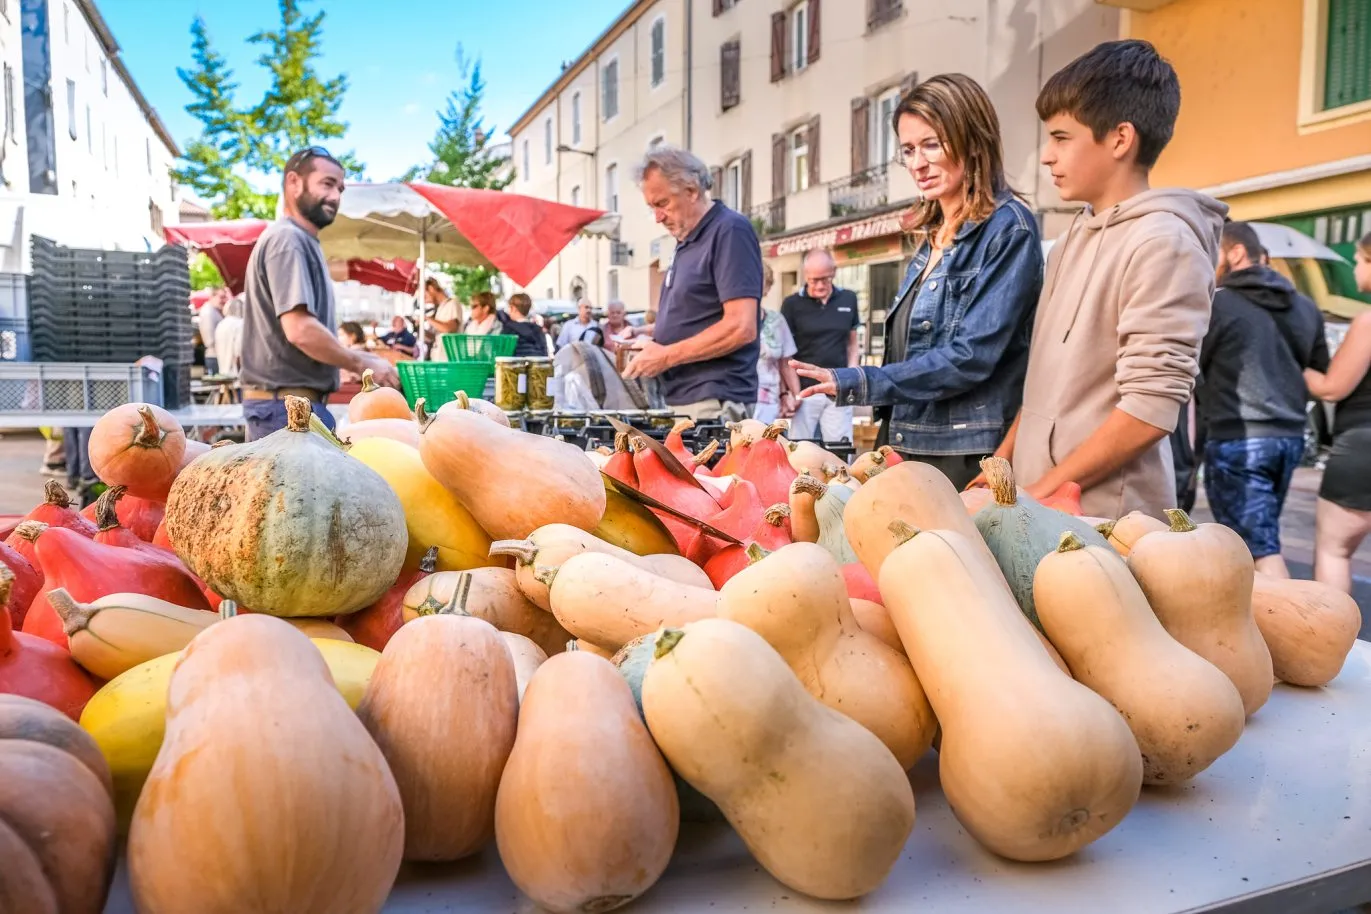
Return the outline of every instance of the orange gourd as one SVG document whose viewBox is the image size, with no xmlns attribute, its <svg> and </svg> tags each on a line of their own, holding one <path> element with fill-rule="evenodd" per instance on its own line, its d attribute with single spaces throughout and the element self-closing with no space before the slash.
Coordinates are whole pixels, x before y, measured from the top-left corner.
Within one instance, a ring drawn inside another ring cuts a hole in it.
<svg viewBox="0 0 1371 914">
<path fill-rule="evenodd" d="M 406 399 L 400 391 L 394 388 L 377 385 L 374 380 L 374 372 L 369 368 L 362 373 L 361 390 L 353 396 L 348 405 L 348 418 L 350 423 L 374 419 L 387 419 L 412 420 L 413 414 Z"/>
<path fill-rule="evenodd" d="M 419 444 L 419 427 L 414 419 L 378 418 L 352 423 L 340 430 L 340 435 L 349 443 L 376 437 L 392 440 L 405 444 L 418 450 Z"/>
<path fill-rule="evenodd" d="M 171 485 L 181 468 L 186 449 L 186 436 L 175 418 L 161 407 L 143 403 L 128 403 L 107 411 L 91 429 L 88 448 L 91 468 L 106 485 L 123 485 L 135 496 L 164 501 Z"/>
<path fill-rule="evenodd" d="M 81 711 L 97 689 L 96 682 L 73 660 L 67 649 L 42 638 L 14 631 L 7 605 L 12 591 L 13 575 L 5 568 L 0 566 L 0 694 L 19 695 L 42 702 L 65 714 L 73 720 L 79 720 Z"/>
<path fill-rule="evenodd" d="M 121 494 L 115 507 L 117 522 L 145 543 L 152 543 L 165 515 L 165 506 L 163 502 L 140 498 L 129 494 L 121 487 Z M 80 511 L 82 516 L 99 526 L 97 512 L 98 499 Z"/>
<path fill-rule="evenodd" d="M 1138 540 L 1150 533 L 1166 531 L 1170 529 L 1167 523 L 1145 514 L 1135 511 L 1118 520 L 1102 524 L 1097 528 L 1101 534 L 1105 536 L 1111 546 L 1122 556 L 1127 558 Z"/>
<path fill-rule="evenodd" d="M 549 655 L 561 652 L 571 636 L 551 614 L 540 609 L 530 602 L 516 585 L 514 572 L 504 568 L 486 567 L 463 572 L 439 572 L 420 580 L 407 591 L 402 600 L 402 615 L 405 622 L 432 615 L 470 616 L 481 619 L 501 631 L 510 632 L 527 637 Z"/>
<path fill-rule="evenodd" d="M 1336 678 L 1357 639 L 1362 623 L 1361 610 L 1351 596 L 1337 589 L 1315 581 L 1284 580 L 1257 573 L 1253 585 L 1252 610 L 1255 621 L 1271 654 L 1274 673 L 1277 678 L 1292 685 L 1311 687 L 1324 685 Z"/>
</svg>

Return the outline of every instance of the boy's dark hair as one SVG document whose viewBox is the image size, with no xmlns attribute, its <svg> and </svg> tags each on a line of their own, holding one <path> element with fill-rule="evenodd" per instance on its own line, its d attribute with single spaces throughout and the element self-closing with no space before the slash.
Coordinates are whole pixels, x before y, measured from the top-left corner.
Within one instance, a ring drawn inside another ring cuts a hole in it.
<svg viewBox="0 0 1371 914">
<path fill-rule="evenodd" d="M 1152 168 L 1171 138 L 1180 107 L 1180 85 L 1175 71 L 1150 43 L 1140 40 L 1122 40 L 1102 43 L 1052 75 L 1038 94 L 1036 109 L 1041 121 L 1065 113 L 1090 128 L 1097 143 L 1109 131 L 1125 122 L 1132 124 L 1138 136 L 1137 164 L 1145 168 Z"/>
<path fill-rule="evenodd" d="M 1246 252 L 1248 259 L 1255 264 L 1260 262 L 1264 249 L 1255 230 L 1246 222 L 1229 221 L 1222 226 L 1221 241 L 1221 248 L 1226 251 L 1237 245 L 1241 245 Z"/>
</svg>

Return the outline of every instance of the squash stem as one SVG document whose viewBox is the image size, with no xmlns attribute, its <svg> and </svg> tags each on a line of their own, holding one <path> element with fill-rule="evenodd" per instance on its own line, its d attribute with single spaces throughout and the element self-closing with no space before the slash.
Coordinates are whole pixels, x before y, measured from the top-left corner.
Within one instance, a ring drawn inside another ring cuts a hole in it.
<svg viewBox="0 0 1371 914">
<path fill-rule="evenodd" d="M 56 479 L 49 479 L 44 485 L 44 503 L 50 505 L 62 508 L 69 508 L 72 503 L 69 495 L 64 487 Z"/>
<path fill-rule="evenodd" d="M 710 460 L 713 459 L 719 448 L 719 440 L 713 439 L 695 455 L 693 462 L 693 466 L 698 467 L 707 465 Z"/>
<path fill-rule="evenodd" d="M 470 400 L 468 394 L 464 391 L 460 390 L 456 392 L 456 401 L 458 405 L 458 409 L 465 410 L 470 410 Z"/>
<path fill-rule="evenodd" d="M 545 586 L 549 588 L 551 587 L 559 570 L 559 566 L 554 566 L 534 565 L 534 578 Z"/>
<path fill-rule="evenodd" d="M 630 451 L 630 436 L 625 432 L 616 432 L 614 439 L 614 453 L 624 453 Z"/>
<path fill-rule="evenodd" d="M 768 426 L 764 431 L 762 437 L 765 439 L 775 441 L 784 432 L 788 430 L 788 426 L 780 422 L 776 422 Z"/>
<path fill-rule="evenodd" d="M 462 615 L 469 615 L 467 608 L 473 577 L 469 572 L 464 571 L 459 574 L 452 598 L 440 612 L 441 614 Z"/>
<path fill-rule="evenodd" d="M 680 629 L 669 628 L 662 631 L 656 642 L 653 654 L 655 659 L 661 659 L 672 651 L 684 636 L 684 632 Z"/>
<path fill-rule="evenodd" d="M 227 620 L 238 616 L 238 605 L 235 600 L 225 599 L 220 602 L 218 613 L 221 621 Z"/>
<path fill-rule="evenodd" d="M 670 432 L 678 436 L 695 427 L 695 422 L 691 419 L 687 417 L 682 417 L 675 421 Z"/>
<path fill-rule="evenodd" d="M 770 553 L 758 544 L 754 542 L 748 545 L 745 551 L 749 566 L 758 563 Z"/>
<path fill-rule="evenodd" d="M 87 628 L 91 619 L 98 611 L 96 607 L 79 603 L 63 588 L 58 587 L 48 594 L 48 601 L 62 621 L 64 633 L 69 637 Z"/>
<path fill-rule="evenodd" d="M 530 540 L 497 540 L 492 542 L 488 552 L 488 556 L 514 556 L 521 565 L 530 565 L 535 562 L 538 552 L 537 546 Z"/>
<path fill-rule="evenodd" d="M 141 421 L 141 425 L 133 440 L 135 446 L 149 448 L 158 447 L 162 444 L 163 433 L 151 408 L 145 404 L 137 408 Z"/>
<path fill-rule="evenodd" d="M 13 633 L 12 618 L 9 608 L 12 586 L 16 575 L 5 565 L 0 562 L 0 656 L 6 656 L 10 653 L 13 642 Z"/>
<path fill-rule="evenodd" d="M 993 494 L 997 505 L 1004 507 L 1010 507 L 1017 504 L 1017 491 L 1012 468 L 1008 460 L 1000 457 L 987 457 L 979 463 Z"/>
<path fill-rule="evenodd" d="M 419 571 L 426 575 L 433 575 L 436 571 L 436 565 L 439 554 L 439 546 L 431 546 L 426 551 L 420 561 L 419 566 Z"/>
<path fill-rule="evenodd" d="M 780 527 L 791 515 L 791 510 L 788 504 L 780 503 L 769 506 L 764 513 L 764 521 L 774 527 Z"/>
<path fill-rule="evenodd" d="M 117 515 L 117 502 L 126 494 L 126 488 L 121 485 L 116 485 L 109 488 L 96 499 L 96 523 L 98 530 L 102 532 L 113 529 L 119 526 L 119 521 Z"/>
<path fill-rule="evenodd" d="M 15 527 L 13 532 L 21 537 L 31 543 L 35 542 L 42 533 L 48 528 L 48 524 L 38 521 L 23 521 Z"/>
<path fill-rule="evenodd" d="M 1096 531 L 1100 533 L 1106 540 L 1112 537 L 1117 521 L 1106 521 L 1095 526 Z"/>
<path fill-rule="evenodd" d="M 827 490 L 827 485 L 814 478 L 806 472 L 797 476 L 791 483 L 790 492 L 794 494 L 803 494 L 810 495 L 816 498 L 822 498 Z"/>
<path fill-rule="evenodd" d="M 308 399 L 301 397 L 287 395 L 285 399 L 285 407 L 287 415 L 287 429 L 293 432 L 302 433 L 311 431 L 310 419 L 313 415 L 312 406 Z"/>
<path fill-rule="evenodd" d="M 868 482 L 874 477 L 886 471 L 889 467 L 883 462 L 885 458 L 881 458 L 882 462 L 875 463 L 867 469 L 865 481 Z"/>
<path fill-rule="evenodd" d="M 890 533 L 896 538 L 897 544 L 901 545 L 911 540 L 923 531 L 902 520 L 898 520 L 891 521 L 887 528 Z"/>
<path fill-rule="evenodd" d="M 1069 531 L 1064 531 L 1059 540 L 1059 544 L 1056 551 L 1059 553 L 1064 553 L 1081 550 L 1085 545 L 1083 541 L 1073 532 Z"/>
<path fill-rule="evenodd" d="M 416 421 L 419 425 L 420 433 L 423 434 L 433 422 L 435 417 L 428 414 L 426 407 L 426 399 L 421 397 L 416 399 L 414 406 L 414 412 Z"/>
<path fill-rule="evenodd" d="M 1164 513 L 1170 523 L 1170 528 L 1172 532 L 1192 532 L 1196 530 L 1196 526 L 1183 509 L 1177 508 L 1165 509 Z"/>
<path fill-rule="evenodd" d="M 361 393 L 372 393 L 380 388 L 374 381 L 374 371 L 371 369 L 365 369 L 361 378 Z"/>
</svg>

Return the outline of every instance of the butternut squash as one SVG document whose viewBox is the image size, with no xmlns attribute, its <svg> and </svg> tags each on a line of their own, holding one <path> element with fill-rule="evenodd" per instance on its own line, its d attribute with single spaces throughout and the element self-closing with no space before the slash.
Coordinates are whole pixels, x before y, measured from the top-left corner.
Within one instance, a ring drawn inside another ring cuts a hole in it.
<svg viewBox="0 0 1371 914">
<path fill-rule="evenodd" d="M 682 556 L 669 554 L 638 555 L 568 524 L 551 523 L 534 530 L 525 539 L 497 541 L 490 546 L 491 556 L 512 556 L 515 561 L 516 582 L 519 589 L 534 605 L 545 611 L 550 611 L 549 586 L 544 580 L 571 557 L 586 552 L 594 552 L 613 556 L 634 566 L 685 585 L 713 588 L 712 584 L 702 568 Z"/>
<path fill-rule="evenodd" d="M 606 510 L 606 495 L 599 471 L 580 448 L 553 438 L 504 427 L 471 410 L 458 410 L 431 418 L 421 428 L 419 453 L 427 470 L 465 506 L 483 529 L 496 539 L 522 539 L 546 523 L 563 522 L 588 531 L 597 528 Z M 517 490 L 494 482 L 490 471 L 498 466 L 518 479 Z"/>
<path fill-rule="evenodd" d="M 610 660 L 615 656 L 615 652 L 612 652 L 591 642 L 574 639 L 567 644 L 566 651 L 583 651 Z"/>
<path fill-rule="evenodd" d="M 853 597 L 850 602 L 853 615 L 859 627 L 878 638 L 889 647 L 904 654 L 903 645 L 884 605 L 871 600 Z"/>
<path fill-rule="evenodd" d="M 1274 674 L 1277 679 L 1292 685 L 1311 687 L 1325 685 L 1338 675 L 1357 638 L 1362 622 L 1361 610 L 1351 596 L 1327 585 L 1312 581 L 1279 579 L 1256 572 L 1252 597 L 1252 611 L 1257 626 L 1271 654 Z"/>
<path fill-rule="evenodd" d="M 320 618 L 286 618 L 282 619 L 312 639 L 331 640 L 349 643 L 355 643 L 354 639 L 349 634 L 336 624 L 326 619 Z"/>
<path fill-rule="evenodd" d="M 1139 797 L 1143 773 L 1141 753 L 1126 723 L 1109 703 L 1053 666 L 1007 588 L 997 581 L 998 569 L 982 542 L 953 530 L 933 530 L 916 534 L 888 556 L 878 579 L 887 608 L 940 723 L 939 771 L 942 788 L 957 818 L 972 836 L 996 854 L 1019 861 L 1053 860 L 1071 854 L 1118 825 Z M 863 486 L 873 486 L 907 465 L 902 463 Z"/>
<path fill-rule="evenodd" d="M 515 670 L 518 698 L 521 703 L 528 683 L 539 666 L 548 659 L 548 655 L 535 643 L 523 635 L 510 632 L 500 632 L 511 655 Z"/>
<path fill-rule="evenodd" d="M 412 861 L 452 861 L 477 853 L 494 835 L 494 803 L 502 771 L 513 746 L 519 706 L 516 673 L 511 654 L 499 632 L 483 619 L 437 614 L 402 625 L 383 652 L 357 713 L 386 759 L 395 778 L 404 807 L 404 859 Z"/>
<path fill-rule="evenodd" d="M 1243 730 L 1245 715 L 1241 697 L 1223 672 L 1173 639 L 1161 626 L 1123 560 L 1108 546 L 1088 545 L 1070 532 L 1063 534 L 1059 548 L 1039 563 L 1034 584 L 1035 600 L 1042 626 L 1070 667 L 1073 677 L 1112 703 L 1124 717 L 1142 752 L 1145 784 L 1178 784 L 1195 776 L 1235 745 Z"/>
<path fill-rule="evenodd" d="M 788 663 L 808 692 L 824 704 L 855 720 L 882 740 L 906 770 L 929 749 L 936 725 L 931 707 L 905 655 L 857 626 L 840 567 L 823 547 L 808 543 L 789 544 L 735 574 L 719 592 L 717 617 L 740 623 L 761 635 Z"/>
<path fill-rule="evenodd" d="M 483 568 L 465 572 L 439 572 L 414 584 L 404 596 L 402 614 L 406 622 L 424 616 L 436 614 L 467 615 L 482 619 L 500 630 L 523 635 L 549 655 L 561 652 L 571 636 L 552 615 L 531 604 L 515 585 L 514 572 L 504 568 Z"/>
<path fill-rule="evenodd" d="M 1123 557 L 1128 557 L 1133 547 L 1141 537 L 1150 533 L 1165 531 L 1171 528 L 1167 523 L 1139 511 L 1134 511 L 1115 521 L 1108 521 L 1097 527 L 1098 531 L 1107 538 L 1109 544 Z"/>
<path fill-rule="evenodd" d="M 574 636 L 612 654 L 632 639 L 665 626 L 678 626 L 715 614 L 718 593 L 709 588 L 684 585 L 646 571 L 617 557 L 597 552 L 587 552 L 570 557 L 555 573 L 549 590 L 552 613 L 563 627 Z"/>
<path fill-rule="evenodd" d="M 395 388 L 383 387 L 375 383 L 373 371 L 367 368 L 362 374 L 360 391 L 353 396 L 348 405 L 348 419 L 350 423 L 376 419 L 390 419 L 413 420 L 413 414 L 403 394 Z"/>
<path fill-rule="evenodd" d="M 385 758 L 332 684 L 328 667 L 309 639 L 280 619 L 254 613 L 225 620 L 202 631 L 184 651 L 172 676 L 167 695 L 166 737 L 135 810 L 128 843 L 128 870 L 134 902 L 140 914 L 241 914 L 248 903 L 255 911 L 365 913 L 380 911 L 398 873 L 405 838 L 401 799 Z"/>
<path fill-rule="evenodd" d="M 1238 689 L 1249 717 L 1268 700 L 1273 684 L 1272 656 L 1252 615 L 1254 562 L 1242 538 L 1224 525 L 1208 523 L 1197 526 L 1180 509 L 1168 509 L 1169 530 L 1146 534 L 1133 543 L 1127 562 L 1159 621 L 1172 637 L 1223 671 Z"/>
<path fill-rule="evenodd" d="M 893 521 L 901 521 L 915 528 L 957 531 L 990 555 L 956 491 L 945 475 L 929 465 L 913 461 L 903 461 L 871 478 L 851 497 L 843 516 L 848 540 L 859 559 L 873 577 L 878 580 L 885 559 L 900 543 L 902 534 L 892 532 L 890 526 Z M 995 577 L 1004 580 L 996 571 Z"/>
<path fill-rule="evenodd" d="M 499 855 L 514 884 L 537 904 L 553 912 L 604 912 L 623 906 L 649 889 L 665 870 L 675 845 L 679 826 L 679 809 L 670 773 L 639 716 L 628 686 L 608 661 L 580 651 L 551 657 L 533 676 L 519 712 L 517 736 L 499 785 L 494 817 Z"/>
<path fill-rule="evenodd" d="M 914 797 L 904 770 L 883 743 L 864 727 L 809 695 L 777 652 L 750 628 L 725 619 L 708 619 L 662 632 L 642 683 L 643 708 L 651 734 L 673 768 L 694 787 L 717 804 L 759 863 L 775 878 L 788 887 L 820 899 L 839 900 L 859 897 L 878 887 L 902 853 L 915 821 Z"/>
<path fill-rule="evenodd" d="M 457 571 L 489 565 L 490 538 L 460 501 L 430 474 L 415 448 L 383 437 L 374 437 L 356 441 L 348 450 L 349 454 L 379 474 L 396 494 L 403 508 L 408 541 L 404 566 L 405 570 L 416 570 L 429 547 L 436 547 L 438 552 L 435 568 L 441 571 Z"/>
<path fill-rule="evenodd" d="M 458 391 L 455 400 L 450 401 L 439 408 L 437 412 L 441 415 L 457 410 L 469 410 L 507 428 L 511 427 L 508 416 L 504 410 L 489 401 L 483 399 L 469 397 L 464 391 Z"/>
</svg>

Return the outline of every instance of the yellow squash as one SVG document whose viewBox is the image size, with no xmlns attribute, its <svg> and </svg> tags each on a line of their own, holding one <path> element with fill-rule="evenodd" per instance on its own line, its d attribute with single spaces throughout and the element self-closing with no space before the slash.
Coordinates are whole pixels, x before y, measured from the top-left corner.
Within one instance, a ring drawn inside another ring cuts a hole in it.
<svg viewBox="0 0 1371 914">
<path fill-rule="evenodd" d="M 121 593 L 101 597 L 87 604 L 79 603 L 64 588 L 56 588 L 47 597 L 62 620 L 72 656 L 80 665 L 100 679 L 111 680 L 138 665 L 184 648 L 200 631 L 219 620 L 219 615 L 205 610 L 186 608 L 143 594 Z"/>
<path fill-rule="evenodd" d="M 415 449 L 399 442 L 380 437 L 357 440 L 347 452 L 382 476 L 395 492 L 403 506 L 409 541 L 404 568 L 417 569 L 424 554 L 431 545 L 438 548 L 437 570 L 460 571 L 491 564 L 488 554 L 490 538 L 467 510 L 426 468 Z"/>
<path fill-rule="evenodd" d="M 115 803 L 121 833 L 126 831 L 140 792 L 161 747 L 165 731 L 166 699 L 172 672 L 181 653 L 177 651 L 135 666 L 104 685 L 89 701 L 82 712 L 80 724 L 95 740 L 109 766 L 113 780 Z M 344 699 L 355 710 L 360 703 L 380 654 L 362 645 L 334 640 L 311 639 L 322 654 Z"/>
</svg>

